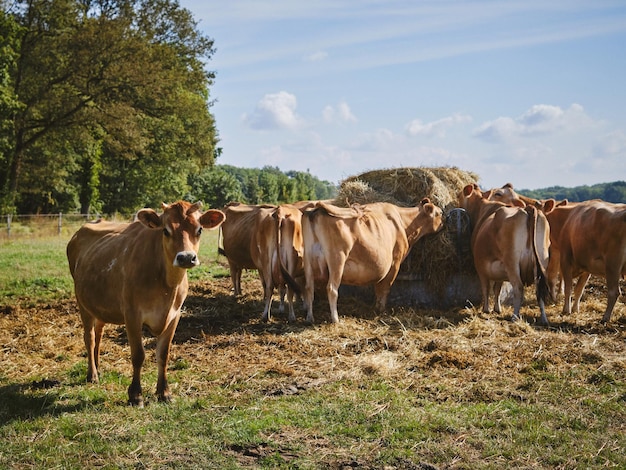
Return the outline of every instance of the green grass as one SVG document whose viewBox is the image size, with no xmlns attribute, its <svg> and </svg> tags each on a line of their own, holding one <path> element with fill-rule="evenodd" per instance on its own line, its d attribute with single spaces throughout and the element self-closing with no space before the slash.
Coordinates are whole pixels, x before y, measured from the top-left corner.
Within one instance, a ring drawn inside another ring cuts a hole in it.
<svg viewBox="0 0 626 470">
<path fill-rule="evenodd" d="M 67 239 L 59 238 L 49 238 L 19 239 L 0 243 L 0 297 L 4 298 L 6 303 L 13 303 L 21 300 L 46 301 L 70 296 L 72 290 L 72 283 L 65 253 Z"/>
<path fill-rule="evenodd" d="M 73 284 L 66 257 L 66 245 L 72 235 L 64 237 L 34 238 L 18 238 L 0 243 L 0 298 L 4 299 L 2 303 L 7 304 L 41 302 L 56 300 L 69 297 L 73 294 Z M 199 255 L 201 265 L 189 271 L 190 282 L 207 276 L 223 277 L 229 275 L 228 269 L 218 263 L 217 244 L 218 230 L 213 230 L 204 232 Z"/>
<path fill-rule="evenodd" d="M 324 453 L 330 452 L 347 462 L 368 455 L 368 464 L 378 468 L 397 465 L 403 461 L 457 462 L 456 468 L 544 467 L 593 468 L 624 462 L 623 450 L 626 443 L 624 434 L 607 435 L 604 430 L 623 427 L 624 401 L 617 398 L 587 402 L 575 401 L 567 411 L 559 410 L 559 403 L 526 404 L 511 400 L 489 403 L 441 403 L 419 400 L 412 391 L 395 389 L 391 384 L 374 382 L 356 387 L 352 382 L 342 382 L 293 396 L 271 397 L 254 395 L 253 390 L 237 399 L 227 387 L 216 387 L 206 397 L 177 399 L 171 406 L 153 403 L 144 409 L 125 408 L 123 392 L 113 398 L 101 390 L 107 383 L 100 386 L 62 386 L 51 391 L 16 390 L 11 394 L 4 390 L 4 398 L 13 398 L 12 411 L 3 410 L 0 437 L 4 444 L 0 452 L 1 467 L 69 468 L 90 467 L 112 464 L 117 468 L 135 467 L 234 468 L 238 466 L 232 450 L 251 454 L 261 447 L 264 454 L 257 463 L 266 468 L 318 468 L 324 461 Z"/>
<path fill-rule="evenodd" d="M 425 463 L 437 468 L 484 469 L 517 468 L 626 468 L 626 379 L 623 324 L 589 334 L 599 340 L 587 342 L 587 333 L 565 337 L 557 332 L 512 329 L 506 321 L 464 334 L 462 323 L 434 331 L 412 327 L 381 332 L 381 323 L 374 320 L 344 320 L 353 330 L 327 325 L 289 329 L 278 324 L 261 325 L 253 319 L 208 342 L 195 338 L 175 346 L 168 373 L 175 401 L 168 405 L 157 403 L 154 394 L 156 371 L 151 344 L 147 339 L 148 356 L 142 378 L 147 405 L 143 410 L 126 406 L 131 364 L 127 346 L 118 358 L 105 343 L 100 384 L 85 384 L 86 359 L 69 347 L 45 354 L 41 360 L 39 346 L 23 347 L 25 341 L 36 346 L 38 324 L 25 321 L 19 337 L 0 337 L 0 468 L 260 468 L 307 469 L 347 467 L 368 468 L 416 468 Z M 72 297 L 72 286 L 65 256 L 65 239 L 55 238 L 0 242 L 0 306 L 19 304 L 22 309 Z M 344 365 L 371 351 L 409 355 L 407 366 L 435 350 L 454 359 L 452 344 L 479 356 L 465 368 L 410 366 L 393 376 L 362 366 L 367 374 L 355 374 L 356 366 Z M 487 369 L 480 351 L 502 340 L 502 358 L 528 337 L 536 353 L 511 372 L 496 361 Z M 190 272 L 190 282 L 229 275 L 217 253 L 217 231 L 204 238 L 200 256 L 202 265 Z M 293 393 L 274 393 L 291 382 L 300 365 L 323 361 L 339 373 L 321 368 L 302 372 L 310 379 L 322 379 L 319 384 L 300 388 Z M 61 333 L 71 334 L 75 343 L 81 342 L 77 319 L 57 313 L 54 327 Z M 31 355 L 34 360 L 54 365 L 54 371 L 41 367 L 25 374 L 13 367 L 15 355 Z M 228 370 L 216 364 L 218 357 L 244 344 L 251 350 Z M 314 348 L 327 335 L 334 350 L 330 353 Z M 290 344 L 295 348 L 276 365 L 271 360 Z M 583 362 L 561 362 L 578 349 Z M 491 372 L 483 375 L 470 369 L 480 366 Z M 4 319 L 19 313 L 7 308 Z M 203 318 L 203 329 L 210 327 L 210 320 Z M 362 349 L 347 347 L 351 341 Z M 198 354 L 184 356 L 181 350 Z"/>
</svg>

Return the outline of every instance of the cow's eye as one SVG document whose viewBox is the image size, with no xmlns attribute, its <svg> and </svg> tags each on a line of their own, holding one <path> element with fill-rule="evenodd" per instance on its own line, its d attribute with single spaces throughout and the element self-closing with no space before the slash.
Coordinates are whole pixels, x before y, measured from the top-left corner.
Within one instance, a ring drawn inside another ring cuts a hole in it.
<svg viewBox="0 0 626 470">
<path fill-rule="evenodd" d="M 203 228 L 201 227 L 199 227 L 197 231 L 197 236 L 200 236 L 202 234 Z"/>
<path fill-rule="evenodd" d="M 167 228 L 165 228 L 164 227 L 163 232 L 166 237 L 169 237 L 170 235 L 170 234 Z"/>
</svg>

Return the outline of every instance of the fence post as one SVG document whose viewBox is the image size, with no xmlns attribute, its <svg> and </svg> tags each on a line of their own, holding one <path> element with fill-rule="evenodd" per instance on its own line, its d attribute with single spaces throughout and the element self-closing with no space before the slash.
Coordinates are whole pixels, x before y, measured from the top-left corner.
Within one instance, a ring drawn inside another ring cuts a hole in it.
<svg viewBox="0 0 626 470">
<path fill-rule="evenodd" d="M 58 234 L 60 237 L 62 230 L 62 212 L 59 212 L 58 219 Z"/>
<path fill-rule="evenodd" d="M 11 224 L 12 216 L 13 215 L 9 214 L 7 216 L 7 235 L 9 239 L 11 236 Z"/>
</svg>

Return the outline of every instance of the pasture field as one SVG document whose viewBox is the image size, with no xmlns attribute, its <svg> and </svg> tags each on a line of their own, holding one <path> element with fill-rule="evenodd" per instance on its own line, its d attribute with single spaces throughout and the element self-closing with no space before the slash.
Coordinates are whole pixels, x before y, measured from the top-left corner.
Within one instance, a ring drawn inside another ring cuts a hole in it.
<svg viewBox="0 0 626 470">
<path fill-rule="evenodd" d="M 609 325 L 599 324 L 607 300 L 604 280 L 591 278 L 580 313 L 561 317 L 561 301 L 547 309 L 550 328 L 536 327 L 537 307 L 529 290 L 522 313 L 526 321 L 510 323 L 511 306 L 501 315 L 480 313 L 479 307 L 439 311 L 392 308 L 380 315 L 357 299 L 339 296 L 340 324 L 331 325 L 323 292 L 316 295 L 314 327 L 303 324 L 304 313 L 298 304 L 298 323 L 289 326 L 275 305 L 270 323 L 260 322 L 263 303 L 261 287 L 255 272 L 245 273 L 242 298 L 233 299 L 225 259 L 217 256 L 217 232 L 208 232 L 199 255 L 203 264 L 190 272 L 191 289 L 172 347 L 168 374 L 175 402 L 167 405 L 156 402 L 155 340 L 146 332 L 146 359 L 142 380 L 147 407 L 141 410 L 125 405 L 131 370 L 130 353 L 123 327 L 107 326 L 103 340 L 100 384 L 85 383 L 86 363 L 82 332 L 65 255 L 66 237 L 0 242 L 0 468 L 114 468 L 458 469 L 543 468 L 626 468 L 626 309 L 622 295 Z"/>
</svg>

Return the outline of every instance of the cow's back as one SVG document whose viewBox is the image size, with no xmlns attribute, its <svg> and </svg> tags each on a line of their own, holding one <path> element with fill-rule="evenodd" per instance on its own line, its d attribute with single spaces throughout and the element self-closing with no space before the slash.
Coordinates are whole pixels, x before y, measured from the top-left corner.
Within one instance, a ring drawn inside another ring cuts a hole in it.
<svg viewBox="0 0 626 470">
<path fill-rule="evenodd" d="M 376 282 L 385 277 L 392 264 L 398 236 L 403 236 L 398 230 L 397 224 L 392 223 L 387 215 L 373 207 L 362 206 L 358 208 L 319 207 L 304 214 L 302 224 L 304 236 L 305 256 L 315 260 L 311 263 L 315 268 L 315 277 L 317 281 L 325 281 L 330 266 L 339 263 L 340 258 L 344 259 L 342 280 L 345 284 L 364 285 Z"/>
</svg>

